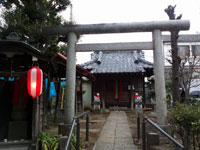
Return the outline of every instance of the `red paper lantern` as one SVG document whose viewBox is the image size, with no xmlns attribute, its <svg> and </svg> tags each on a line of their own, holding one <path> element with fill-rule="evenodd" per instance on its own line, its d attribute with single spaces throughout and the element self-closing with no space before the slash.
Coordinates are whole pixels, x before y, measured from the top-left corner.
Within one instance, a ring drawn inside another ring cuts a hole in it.
<svg viewBox="0 0 200 150">
<path fill-rule="evenodd" d="M 42 91 L 43 77 L 43 73 L 41 69 L 39 67 L 35 66 L 36 67 L 32 67 L 28 72 L 28 79 L 27 83 L 28 91 L 29 95 L 32 96 L 33 99 L 37 99 L 37 97 L 41 95 Z"/>
</svg>

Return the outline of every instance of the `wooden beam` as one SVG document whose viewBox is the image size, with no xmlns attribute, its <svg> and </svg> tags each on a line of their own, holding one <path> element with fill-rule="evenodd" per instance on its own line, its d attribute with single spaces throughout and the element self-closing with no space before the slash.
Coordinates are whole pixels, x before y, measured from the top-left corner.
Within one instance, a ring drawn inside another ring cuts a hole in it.
<svg viewBox="0 0 200 150">
<path fill-rule="evenodd" d="M 27 72 L 15 72 L 13 73 L 5 71 L 0 71 L 0 76 L 3 77 L 26 77 L 27 76 Z"/>
</svg>

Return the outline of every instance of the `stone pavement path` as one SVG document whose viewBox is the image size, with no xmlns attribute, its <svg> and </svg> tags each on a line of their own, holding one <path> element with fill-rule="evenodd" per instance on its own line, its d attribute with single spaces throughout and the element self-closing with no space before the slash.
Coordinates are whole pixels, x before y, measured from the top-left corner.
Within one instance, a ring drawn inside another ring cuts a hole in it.
<svg viewBox="0 0 200 150">
<path fill-rule="evenodd" d="M 133 141 L 131 133 L 127 119 L 126 113 L 122 111 L 112 111 L 108 117 L 106 123 L 105 123 L 103 128 L 97 141 L 94 146 L 93 150 L 137 150 L 136 146 L 133 143 Z"/>
</svg>

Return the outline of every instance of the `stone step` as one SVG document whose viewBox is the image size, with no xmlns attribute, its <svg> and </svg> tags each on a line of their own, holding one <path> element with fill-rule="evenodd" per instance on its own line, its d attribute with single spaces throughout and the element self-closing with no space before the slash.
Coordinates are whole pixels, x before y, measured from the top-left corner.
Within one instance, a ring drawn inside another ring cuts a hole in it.
<svg viewBox="0 0 200 150">
<path fill-rule="evenodd" d="M 96 133 L 96 132 L 100 132 L 100 129 L 89 129 L 89 132 Z M 86 132 L 86 129 L 80 129 L 81 132 Z"/>
<path fill-rule="evenodd" d="M 29 146 L 30 146 L 30 142 L 29 141 L 17 142 L 12 142 L 8 141 L 10 142 L 0 142 L 0 150 L 28 150 Z"/>
<path fill-rule="evenodd" d="M 109 107 L 109 110 L 112 111 L 127 111 L 128 109 L 128 107 L 124 107 L 112 106 L 114 107 Z"/>
<path fill-rule="evenodd" d="M 91 120 L 88 122 L 92 123 L 105 122 L 105 120 Z M 81 124 L 82 123 L 86 122 L 85 118 L 84 120 L 80 120 Z"/>
<path fill-rule="evenodd" d="M 150 149 L 148 150 L 175 150 L 177 149 L 171 146 L 167 147 L 168 146 L 157 145 L 159 146 L 150 146 Z"/>
</svg>

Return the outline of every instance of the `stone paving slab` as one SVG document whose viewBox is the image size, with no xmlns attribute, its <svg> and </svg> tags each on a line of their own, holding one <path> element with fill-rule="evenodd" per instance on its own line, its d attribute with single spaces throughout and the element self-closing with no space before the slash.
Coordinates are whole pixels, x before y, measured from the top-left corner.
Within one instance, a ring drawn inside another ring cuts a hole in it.
<svg viewBox="0 0 200 150">
<path fill-rule="evenodd" d="M 122 111 L 112 111 L 108 117 L 104 126 L 97 141 L 94 146 L 93 150 L 137 150 L 136 146 L 134 145 L 132 137 L 131 132 L 127 119 L 126 113 Z"/>
<path fill-rule="evenodd" d="M 100 132 L 100 129 L 89 129 L 89 132 L 94 132 L 92 133 L 99 132 Z M 80 129 L 81 132 L 86 132 L 86 129 Z"/>
<path fill-rule="evenodd" d="M 98 140 L 99 143 L 113 143 L 114 145 L 115 139 L 114 137 L 100 137 Z"/>
<path fill-rule="evenodd" d="M 88 122 L 93 123 L 104 122 L 106 120 L 91 120 Z M 87 121 L 85 119 L 81 119 L 80 122 L 81 123 L 85 123 Z"/>
<path fill-rule="evenodd" d="M 110 132 L 108 131 L 103 130 L 102 132 L 101 130 L 100 137 L 114 137 L 115 136 L 115 132 L 111 131 Z"/>
<path fill-rule="evenodd" d="M 132 137 L 127 137 L 123 138 L 119 137 L 115 137 L 115 141 L 113 142 L 117 143 L 121 142 L 124 143 L 133 144 L 133 140 Z"/>
<path fill-rule="evenodd" d="M 133 144 L 129 144 L 120 142 L 121 143 L 114 143 L 114 150 L 117 149 L 133 149 L 134 145 Z"/>
<path fill-rule="evenodd" d="M 102 143 L 99 142 L 95 144 L 94 149 L 97 150 L 112 150 L 113 149 L 113 145 L 115 144 L 111 143 L 106 143 L 100 142 Z"/>
</svg>

